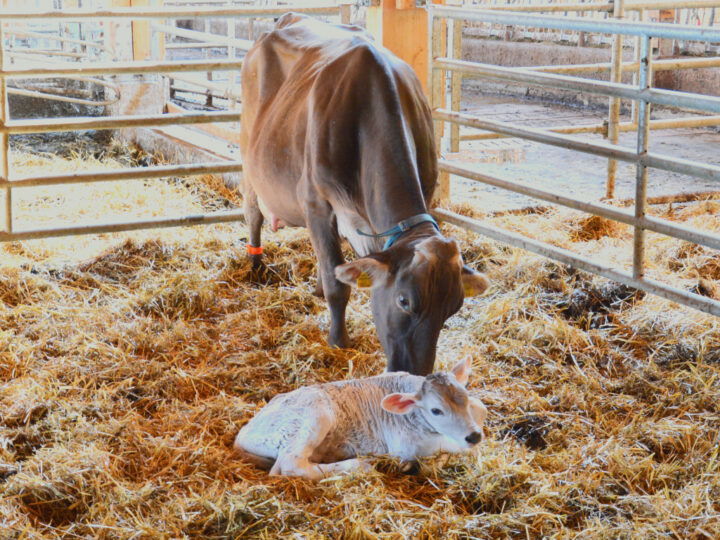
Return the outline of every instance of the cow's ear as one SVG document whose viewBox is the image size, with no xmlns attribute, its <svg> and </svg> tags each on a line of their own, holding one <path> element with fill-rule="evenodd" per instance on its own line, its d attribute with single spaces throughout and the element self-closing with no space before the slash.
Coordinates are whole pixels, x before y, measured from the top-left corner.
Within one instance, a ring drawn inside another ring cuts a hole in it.
<svg viewBox="0 0 720 540">
<path fill-rule="evenodd" d="M 347 284 L 363 288 L 374 287 L 384 285 L 387 281 L 389 272 L 389 268 L 387 264 L 372 257 L 365 257 L 352 262 L 339 265 L 335 268 L 335 275 L 338 280 Z"/>
<path fill-rule="evenodd" d="M 414 394 L 404 393 L 392 393 L 384 397 L 381 402 L 381 407 L 388 412 L 395 414 L 403 415 L 408 413 L 414 409 L 417 403 L 417 398 Z"/>
<path fill-rule="evenodd" d="M 468 355 L 454 366 L 451 371 L 458 383 L 463 386 L 466 386 L 469 379 L 470 374 L 472 370 L 472 359 L 470 355 Z"/>
<path fill-rule="evenodd" d="M 480 295 L 489 287 L 489 281 L 485 275 L 474 270 L 467 266 L 463 266 L 461 272 L 461 277 L 463 286 L 464 296 L 469 297 Z"/>
</svg>

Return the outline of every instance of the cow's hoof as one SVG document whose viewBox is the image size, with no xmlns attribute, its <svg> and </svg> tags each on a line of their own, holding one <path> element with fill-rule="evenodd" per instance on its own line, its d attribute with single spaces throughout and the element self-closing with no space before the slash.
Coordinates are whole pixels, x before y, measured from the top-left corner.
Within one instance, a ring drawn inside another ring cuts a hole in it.
<svg viewBox="0 0 720 540">
<path fill-rule="evenodd" d="M 323 287 L 321 282 L 318 282 L 313 290 L 312 294 L 317 297 L 321 299 L 325 299 Z"/>
<path fill-rule="evenodd" d="M 339 348 L 343 349 L 350 348 L 350 340 L 347 333 L 344 329 L 343 332 L 336 335 L 331 334 L 328 341 L 331 347 Z"/>
<path fill-rule="evenodd" d="M 250 255 L 251 267 L 248 279 L 249 282 L 257 285 L 269 285 L 272 281 L 272 273 L 262 260 L 262 256 L 258 256 Z"/>
</svg>

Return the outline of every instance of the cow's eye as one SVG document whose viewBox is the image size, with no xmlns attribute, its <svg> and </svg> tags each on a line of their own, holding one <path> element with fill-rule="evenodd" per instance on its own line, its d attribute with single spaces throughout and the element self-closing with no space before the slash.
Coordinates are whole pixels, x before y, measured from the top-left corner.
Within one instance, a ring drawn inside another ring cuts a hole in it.
<svg viewBox="0 0 720 540">
<path fill-rule="evenodd" d="M 443 412 L 443 411 L 437 408 L 432 408 L 431 411 L 432 414 L 438 416 L 445 414 Z"/>
<path fill-rule="evenodd" d="M 409 312 L 410 310 L 410 302 L 405 296 L 401 295 L 400 294 L 397 298 L 397 304 L 400 309 L 404 311 Z"/>
</svg>

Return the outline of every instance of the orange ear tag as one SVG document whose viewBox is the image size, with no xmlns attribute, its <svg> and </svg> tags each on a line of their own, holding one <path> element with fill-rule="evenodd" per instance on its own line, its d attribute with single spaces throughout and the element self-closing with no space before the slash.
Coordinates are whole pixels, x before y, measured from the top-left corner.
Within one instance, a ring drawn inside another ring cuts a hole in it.
<svg viewBox="0 0 720 540">
<path fill-rule="evenodd" d="M 357 288 L 368 288 L 372 286 L 372 279 L 369 274 L 365 272 L 361 272 L 357 279 Z"/>
</svg>

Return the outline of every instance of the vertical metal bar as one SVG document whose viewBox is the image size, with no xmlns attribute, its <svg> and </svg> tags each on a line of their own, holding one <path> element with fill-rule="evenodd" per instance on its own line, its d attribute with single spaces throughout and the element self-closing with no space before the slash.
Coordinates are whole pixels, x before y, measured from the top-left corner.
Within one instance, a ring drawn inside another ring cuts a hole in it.
<svg viewBox="0 0 720 540">
<path fill-rule="evenodd" d="M 640 64 L 640 46 L 641 36 L 633 37 L 634 46 L 633 59 L 636 64 Z M 638 103 L 634 100 L 631 101 L 631 120 L 633 124 L 637 126 L 638 120 Z M 646 20 L 646 10 L 642 9 L 637 12 L 637 19 L 640 23 Z M 638 85 L 638 72 L 634 71 L 632 78 L 632 85 Z"/>
<path fill-rule="evenodd" d="M 7 233 L 12 233 L 13 228 L 12 213 L 12 188 L 9 183 L 9 134 L 4 131 L 0 135 L 0 181 L 5 182 L 5 211 L 4 228 Z M 4 76 L 0 74 L 0 126 L 4 127 L 9 118 L 9 110 L 7 98 L 7 82 Z M 2 22 L 0 22 L 0 70 L 6 70 L 5 57 L 4 31 Z"/>
<path fill-rule="evenodd" d="M 435 59 L 444 55 L 446 33 L 444 29 L 446 22 L 443 18 L 434 16 L 432 7 L 430 7 L 428 15 L 429 49 L 429 62 L 428 67 L 430 103 L 431 111 L 444 105 L 445 83 L 446 75 L 444 71 L 435 69 Z M 450 196 L 450 182 L 449 175 L 445 172 L 439 172 L 437 188 L 435 192 L 435 201 L 447 200 Z M 445 124 L 441 121 L 434 121 L 435 148 L 439 154 L 443 138 Z"/>
<path fill-rule="evenodd" d="M 645 230 L 638 225 L 639 220 L 645 218 L 646 206 L 648 167 L 638 162 L 636 172 L 635 216 L 636 220 L 634 232 L 633 255 L 633 278 L 642 279 L 644 272 L 645 244 Z M 637 152 L 640 157 L 648 153 L 650 126 L 650 103 L 641 99 L 638 104 Z M 638 78 L 638 86 L 641 91 L 651 86 L 651 63 L 652 51 L 650 43 L 651 37 L 647 35 L 641 37 L 640 48 L 640 64 Z"/>
<path fill-rule="evenodd" d="M 463 74 L 454 70 L 451 74 L 450 97 L 450 109 L 455 112 L 459 112 L 461 107 L 462 85 Z M 462 59 L 462 38 L 463 20 L 454 20 L 452 26 L 452 58 L 458 59 Z M 460 148 L 460 125 L 452 122 L 450 136 L 450 152 L 459 152 Z"/>
<path fill-rule="evenodd" d="M 623 41 L 625 37 L 621 34 L 614 34 L 612 44 L 612 53 L 610 78 L 611 82 L 620 83 L 622 79 Z M 611 144 L 617 144 L 619 137 L 619 128 L 621 101 L 618 97 L 611 97 L 609 101 L 608 127 L 607 138 Z M 606 198 L 610 199 L 614 197 L 617 168 L 617 160 L 610 158 L 607 165 Z M 620 20 L 624 15 L 624 0 L 615 0 L 613 8 L 613 17 Z"/>
</svg>

